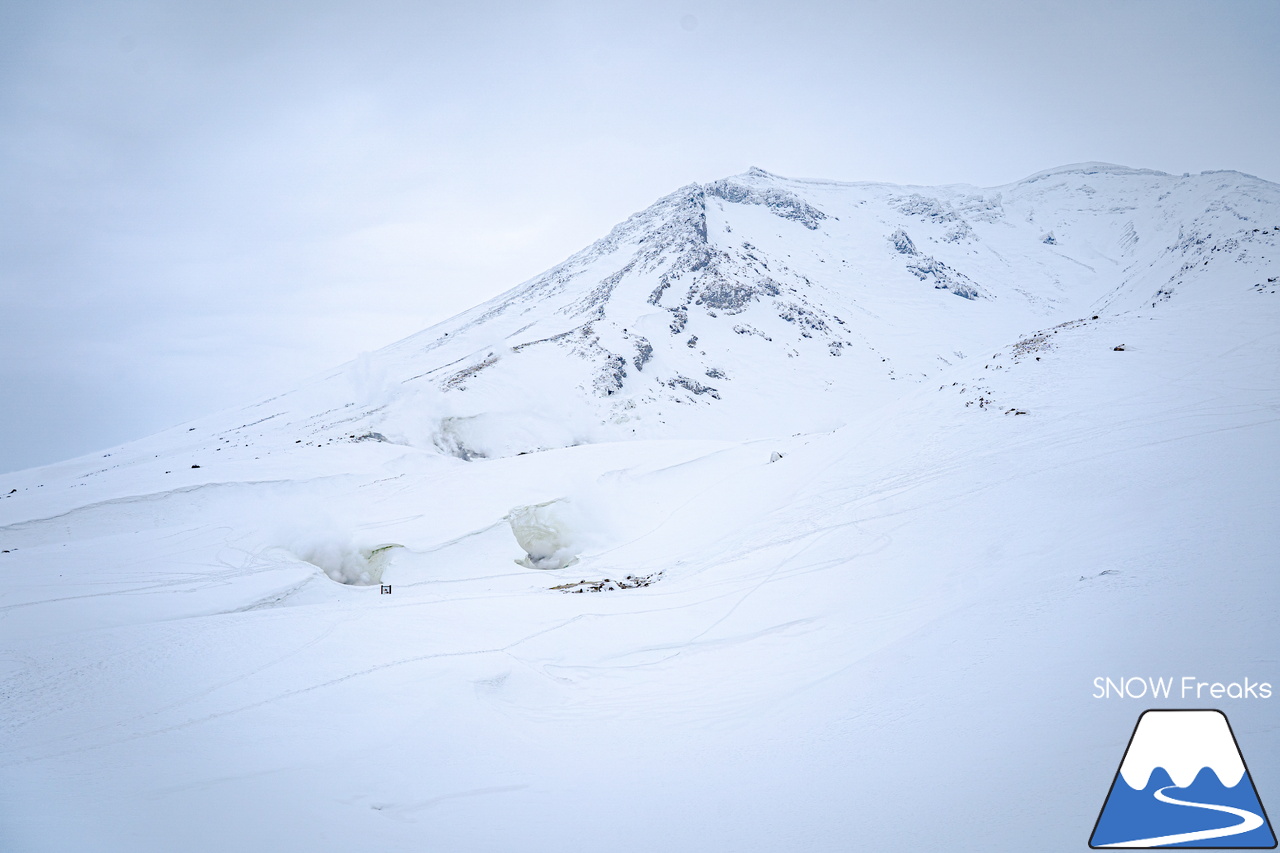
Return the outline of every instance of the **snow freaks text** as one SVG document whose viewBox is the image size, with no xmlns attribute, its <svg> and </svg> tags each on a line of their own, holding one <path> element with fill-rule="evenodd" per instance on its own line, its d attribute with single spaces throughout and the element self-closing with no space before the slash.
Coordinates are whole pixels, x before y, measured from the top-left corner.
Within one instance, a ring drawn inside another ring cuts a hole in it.
<svg viewBox="0 0 1280 853">
<path fill-rule="evenodd" d="M 1226 682 L 1201 680 L 1193 676 L 1171 677 L 1142 677 L 1138 676 L 1114 678 L 1099 676 L 1093 680 L 1093 699 L 1151 699 L 1172 698 L 1185 700 L 1218 699 L 1270 699 L 1273 691 L 1271 683 L 1254 681 L 1247 677 L 1239 681 Z"/>
</svg>

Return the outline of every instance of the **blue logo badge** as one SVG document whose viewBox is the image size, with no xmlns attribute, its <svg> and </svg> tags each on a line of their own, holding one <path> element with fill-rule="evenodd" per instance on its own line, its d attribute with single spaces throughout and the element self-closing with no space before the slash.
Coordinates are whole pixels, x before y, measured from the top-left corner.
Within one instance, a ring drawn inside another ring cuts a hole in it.
<svg viewBox="0 0 1280 853">
<path fill-rule="evenodd" d="M 1140 716 L 1090 839 L 1090 848 L 1131 848 L 1144 849 L 1170 847 L 1208 849 L 1275 848 L 1278 844 L 1225 714 L 1216 710 L 1147 710 Z"/>
</svg>

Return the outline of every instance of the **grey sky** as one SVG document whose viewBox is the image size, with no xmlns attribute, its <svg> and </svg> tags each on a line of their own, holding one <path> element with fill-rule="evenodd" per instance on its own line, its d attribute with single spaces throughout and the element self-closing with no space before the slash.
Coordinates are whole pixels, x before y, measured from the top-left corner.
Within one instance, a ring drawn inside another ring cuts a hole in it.
<svg viewBox="0 0 1280 853">
<path fill-rule="evenodd" d="M 679 185 L 722 177 L 756 165 L 784 175 L 921 183 L 1001 184 L 1065 162 L 1103 160 L 1176 172 L 1231 168 L 1280 181 L 1280 3 L 1266 2 L 774 3 L 70 3 L 0 3 L 0 471 L 57 461 L 292 386 L 305 376 L 397 339 L 532 277 Z"/>
</svg>

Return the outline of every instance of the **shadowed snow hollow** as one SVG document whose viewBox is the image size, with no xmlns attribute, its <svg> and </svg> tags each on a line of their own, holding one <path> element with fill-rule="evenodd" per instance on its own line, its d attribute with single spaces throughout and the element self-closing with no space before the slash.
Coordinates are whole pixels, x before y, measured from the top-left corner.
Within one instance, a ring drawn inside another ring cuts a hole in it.
<svg viewBox="0 0 1280 853">
<path fill-rule="evenodd" d="M 508 514 L 507 519 L 518 543 L 526 552 L 527 556 L 515 562 L 528 568 L 545 569 L 560 569 L 576 563 L 581 549 L 580 540 L 581 515 L 576 512 L 572 504 L 565 500 L 557 500 L 534 505 L 517 507 Z"/>
<path fill-rule="evenodd" d="M 379 584 L 394 550 L 400 546 L 393 544 L 361 547 L 355 544 L 351 537 L 346 537 L 330 532 L 312 532 L 295 538 L 287 549 L 300 559 L 321 569 L 330 579 L 346 585 L 365 586 Z"/>
</svg>

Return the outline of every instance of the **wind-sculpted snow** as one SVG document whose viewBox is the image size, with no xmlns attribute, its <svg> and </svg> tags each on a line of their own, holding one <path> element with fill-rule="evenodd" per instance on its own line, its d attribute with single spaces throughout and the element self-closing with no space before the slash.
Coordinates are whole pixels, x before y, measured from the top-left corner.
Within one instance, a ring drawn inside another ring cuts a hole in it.
<svg viewBox="0 0 1280 853">
<path fill-rule="evenodd" d="M 889 239 L 895 250 L 901 254 L 913 256 L 918 254 L 916 247 L 905 230 L 899 228 L 890 235 Z"/>
<path fill-rule="evenodd" d="M 384 571 L 397 545 L 390 544 L 359 548 L 349 537 L 334 533 L 331 529 L 323 528 L 296 536 L 289 544 L 289 550 L 300 559 L 321 569 L 329 578 L 342 584 L 357 585 L 370 585 L 380 583 Z"/>
<path fill-rule="evenodd" d="M 797 222 L 810 230 L 817 230 L 827 215 L 806 202 L 794 193 L 776 186 L 760 188 L 728 179 L 710 183 L 705 190 L 708 194 L 736 204 L 761 205 L 779 217 Z M 754 177 L 772 177 L 758 169 L 749 174 Z"/>
<path fill-rule="evenodd" d="M 918 193 L 914 193 L 909 196 L 894 199 L 893 206 L 897 211 L 905 216 L 919 219 L 923 222 L 935 224 L 945 224 L 957 221 L 958 217 L 952 208 L 950 201 L 925 196 Z"/>
<path fill-rule="evenodd" d="M 924 256 L 907 264 L 908 271 L 923 281 L 931 279 L 935 289 L 946 290 L 967 299 L 982 298 L 985 294 L 962 274 L 953 270 L 943 263 L 930 256 Z"/>
<path fill-rule="evenodd" d="M 580 540 L 585 521 L 571 502 L 564 499 L 513 508 L 506 516 L 517 542 L 527 555 L 516 562 L 528 568 L 545 569 L 562 569 L 574 564 L 582 547 Z"/>
</svg>

